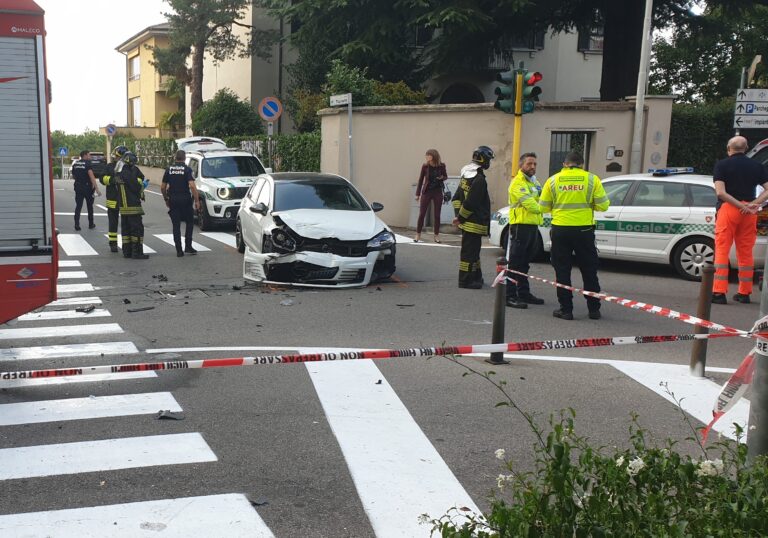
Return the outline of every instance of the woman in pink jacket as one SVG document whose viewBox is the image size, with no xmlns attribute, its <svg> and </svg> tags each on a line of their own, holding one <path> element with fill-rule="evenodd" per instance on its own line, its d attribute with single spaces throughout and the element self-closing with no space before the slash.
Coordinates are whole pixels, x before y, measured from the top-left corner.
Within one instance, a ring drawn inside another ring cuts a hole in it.
<svg viewBox="0 0 768 538">
<path fill-rule="evenodd" d="M 440 243 L 439 235 L 441 207 L 443 203 L 443 183 L 447 179 L 446 166 L 441 161 L 438 151 L 434 149 L 428 149 L 425 156 L 426 162 L 421 168 L 416 191 L 416 199 L 420 205 L 417 229 L 414 242 L 420 242 L 425 217 L 430 203 L 433 207 L 434 235 L 434 242 Z"/>
</svg>

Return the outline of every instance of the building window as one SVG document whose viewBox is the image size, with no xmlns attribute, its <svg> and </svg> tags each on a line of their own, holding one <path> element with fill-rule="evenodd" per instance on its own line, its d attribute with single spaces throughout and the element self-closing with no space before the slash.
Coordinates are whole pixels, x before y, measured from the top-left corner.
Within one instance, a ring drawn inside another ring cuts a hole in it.
<svg viewBox="0 0 768 538">
<path fill-rule="evenodd" d="M 589 157 L 592 132 L 582 131 L 568 131 L 566 132 L 552 132 L 549 159 L 549 176 L 559 172 L 568 153 L 572 151 L 576 151 L 582 155 L 584 159 L 584 169 L 589 169 Z"/>
<path fill-rule="evenodd" d="M 139 80 L 140 76 L 140 58 L 138 54 L 128 60 L 129 64 L 128 75 L 128 80 L 130 81 Z"/>
<path fill-rule="evenodd" d="M 578 49 L 580 52 L 599 53 L 603 53 L 604 31 L 602 27 L 593 27 L 588 30 L 580 30 L 578 37 Z"/>
<path fill-rule="evenodd" d="M 411 47 L 418 47 L 418 48 L 426 46 L 433 38 L 435 33 L 435 29 L 428 27 L 422 25 L 414 28 L 411 30 L 407 40 L 407 45 Z"/>
<path fill-rule="evenodd" d="M 535 51 L 544 49 L 545 31 L 533 31 L 526 34 L 516 34 L 510 37 L 506 45 L 513 50 L 520 50 Z"/>
<path fill-rule="evenodd" d="M 131 98 L 129 102 L 130 103 L 129 110 L 129 125 L 136 127 L 141 127 L 141 104 L 140 97 L 135 98 Z"/>
</svg>

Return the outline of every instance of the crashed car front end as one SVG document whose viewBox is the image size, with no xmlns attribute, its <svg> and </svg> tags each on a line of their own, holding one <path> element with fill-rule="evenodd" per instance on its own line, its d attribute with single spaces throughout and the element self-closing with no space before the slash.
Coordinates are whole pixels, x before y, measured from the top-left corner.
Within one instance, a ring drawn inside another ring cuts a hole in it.
<svg viewBox="0 0 768 538">
<path fill-rule="evenodd" d="M 367 286 L 370 282 L 388 278 L 395 270 L 395 256 L 396 246 L 394 234 L 385 227 L 369 240 L 343 240 L 336 237 L 312 238 L 301 236 L 282 221 L 279 217 L 275 216 L 275 226 L 264 235 L 261 254 L 247 248 L 244 256 L 243 275 L 246 280 L 265 283 L 284 284 L 299 286 L 336 288 Z"/>
</svg>

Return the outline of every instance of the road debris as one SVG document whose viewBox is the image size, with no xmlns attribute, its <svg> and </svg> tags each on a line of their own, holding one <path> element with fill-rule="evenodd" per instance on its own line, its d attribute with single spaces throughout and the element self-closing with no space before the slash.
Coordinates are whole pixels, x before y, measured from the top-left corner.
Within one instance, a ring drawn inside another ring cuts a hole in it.
<svg viewBox="0 0 768 538">
<path fill-rule="evenodd" d="M 156 419 L 161 420 L 161 419 L 170 420 L 184 420 L 186 416 L 179 412 L 173 412 L 169 410 L 159 410 Z"/>
<path fill-rule="evenodd" d="M 145 306 L 147 307 L 131 308 L 127 309 L 127 312 L 132 313 L 140 312 L 145 311 L 151 310 L 155 308 L 154 306 Z"/>
<path fill-rule="evenodd" d="M 89 305 L 77 308 L 76 307 L 76 312 L 83 313 L 89 313 L 95 310 L 96 307 L 93 305 Z"/>
</svg>

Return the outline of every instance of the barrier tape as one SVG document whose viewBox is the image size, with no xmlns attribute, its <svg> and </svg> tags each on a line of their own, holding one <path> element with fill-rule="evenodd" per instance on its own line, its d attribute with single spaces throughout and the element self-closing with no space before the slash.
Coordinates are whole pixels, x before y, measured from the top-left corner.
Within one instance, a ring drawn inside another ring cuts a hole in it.
<svg viewBox="0 0 768 538">
<path fill-rule="evenodd" d="M 530 275 L 510 269 L 506 271 L 519 275 L 587 296 L 592 297 L 632 309 L 644 311 L 664 317 L 722 332 L 744 337 L 753 337 L 753 331 L 745 331 L 670 309 L 634 300 L 614 296 L 599 292 L 592 292 L 539 277 Z M 501 271 L 492 284 L 495 286 L 505 278 L 505 273 Z"/>
<path fill-rule="evenodd" d="M 12 380 L 103 374 L 116 374 L 143 371 L 193 369 L 328 361 L 369 359 L 387 359 L 391 358 L 445 355 L 466 355 L 476 353 L 487 353 L 554 350 L 623 345 L 676 342 L 733 337 L 740 335 L 726 334 L 681 334 L 673 335 L 635 336 L 548 340 L 538 341 L 440 347 L 369 350 L 307 354 L 293 354 L 232 358 L 223 358 L 126 364 L 89 366 L 77 368 L 66 368 L 4 372 L 0 373 L 0 382 Z"/>
</svg>

